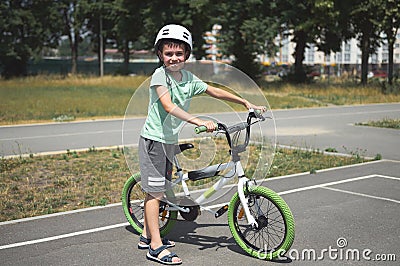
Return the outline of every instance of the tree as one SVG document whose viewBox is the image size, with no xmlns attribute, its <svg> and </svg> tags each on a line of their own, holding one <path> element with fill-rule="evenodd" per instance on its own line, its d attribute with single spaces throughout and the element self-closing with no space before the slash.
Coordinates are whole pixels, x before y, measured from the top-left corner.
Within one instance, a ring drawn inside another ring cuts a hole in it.
<svg viewBox="0 0 400 266">
<path fill-rule="evenodd" d="M 71 52 L 71 74 L 76 74 L 77 72 L 78 51 L 79 43 L 81 43 L 84 35 L 89 34 L 88 21 L 89 14 L 91 11 L 91 0 L 58 0 L 53 3 L 59 12 L 63 21 L 63 26 L 61 29 L 61 34 L 67 36 L 69 41 Z"/>
<path fill-rule="evenodd" d="M 305 49 L 312 43 L 316 44 L 319 50 L 327 54 L 332 51 L 336 51 L 340 49 L 341 41 L 347 38 L 349 33 L 346 29 L 348 25 L 348 21 L 345 16 L 341 16 L 341 11 L 346 11 L 346 5 L 345 1 L 335 0 L 277 0 L 276 3 L 275 13 L 278 14 L 282 27 L 281 31 L 293 36 L 293 40 L 296 44 L 294 54 L 295 59 L 293 81 L 302 83 L 306 81 L 306 74 L 303 65 Z"/>
<path fill-rule="evenodd" d="M 191 31 L 193 39 L 193 52 L 196 58 L 199 59 L 205 54 L 202 48 L 203 42 L 203 33 L 212 28 L 213 20 L 210 15 L 214 7 L 210 0 L 176 0 L 170 1 L 158 0 L 154 0 L 147 3 L 147 4 L 143 11 L 144 31 L 141 41 L 147 48 L 152 48 L 154 43 L 155 36 L 162 26 L 166 24 L 179 24 L 185 26 Z"/>
<path fill-rule="evenodd" d="M 233 65 L 240 69 L 254 79 L 258 79 L 261 73 L 261 64 L 255 60 L 258 54 L 267 54 L 274 55 L 275 49 L 274 40 L 278 33 L 277 20 L 272 14 L 271 2 L 253 0 L 241 1 L 227 0 L 225 1 L 219 1 L 217 11 L 219 15 L 216 15 L 218 24 L 222 25 L 220 40 L 219 44 L 224 54 L 234 56 L 234 60 Z"/>
<path fill-rule="evenodd" d="M 400 0 L 382 0 L 381 4 L 382 4 L 384 14 L 382 22 L 382 30 L 385 34 L 388 45 L 388 50 L 389 54 L 388 59 L 388 82 L 391 86 L 393 82 L 393 76 L 394 54 L 394 45 L 396 40 L 396 36 L 400 25 L 400 20 L 399 16 L 400 10 Z"/>
<path fill-rule="evenodd" d="M 115 34 L 115 38 L 117 41 L 119 49 L 123 54 L 124 61 L 121 73 L 125 75 L 129 73 L 129 61 L 130 51 L 131 47 L 137 48 L 141 48 L 141 44 L 139 42 L 141 35 L 145 33 L 142 13 L 145 6 L 145 2 L 136 0 L 135 1 L 129 0 L 118 0 L 116 3 L 117 8 L 114 9 L 114 15 L 117 19 L 114 29 Z"/>
<path fill-rule="evenodd" d="M 43 46 L 54 47 L 58 38 L 56 28 L 58 24 L 58 15 L 52 7 L 52 0 L 46 0 L 30 1 L 26 0 L 21 0 L 17 1 L 2 1 L 0 4 L 0 33 L 1 37 L 0 44 L 0 64 L 3 68 L 2 74 L 5 78 L 9 78 L 17 76 L 22 76 L 27 74 L 27 65 L 32 56 L 40 52 Z"/>
<path fill-rule="evenodd" d="M 103 68 L 101 58 L 105 51 L 105 45 L 108 39 L 117 39 L 117 24 L 120 17 L 120 11 L 122 7 L 118 0 L 92 0 L 88 2 L 88 3 L 84 12 L 87 21 L 86 26 L 88 34 L 90 34 L 93 45 L 94 50 L 97 54 L 99 63 L 99 72 L 101 76 L 103 73 Z"/>
<path fill-rule="evenodd" d="M 355 33 L 357 38 L 359 42 L 359 46 L 361 50 L 361 84 L 367 84 L 368 78 L 367 79 L 368 71 L 368 62 L 370 54 L 374 53 L 381 42 L 380 29 L 380 23 L 378 19 L 383 17 L 383 8 L 379 0 L 355 0 L 353 8 L 350 14 L 351 23 L 354 28 Z"/>
</svg>

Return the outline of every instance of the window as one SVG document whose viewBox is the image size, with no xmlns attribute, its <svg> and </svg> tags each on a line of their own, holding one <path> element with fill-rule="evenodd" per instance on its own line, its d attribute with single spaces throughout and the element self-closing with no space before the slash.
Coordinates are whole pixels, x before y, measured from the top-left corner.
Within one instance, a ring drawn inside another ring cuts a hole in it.
<svg viewBox="0 0 400 266">
<path fill-rule="evenodd" d="M 382 56 L 382 63 L 387 63 L 388 61 L 388 57 L 389 59 L 388 54 L 389 53 L 383 53 Z"/>
<path fill-rule="evenodd" d="M 313 63 L 314 61 L 314 53 L 312 51 L 308 51 L 307 56 L 307 60 L 309 63 Z"/>
<path fill-rule="evenodd" d="M 345 43 L 345 49 L 343 49 L 347 52 L 350 52 L 351 48 L 351 45 L 349 43 Z"/>
<path fill-rule="evenodd" d="M 378 55 L 376 54 L 372 54 L 371 57 L 371 63 L 373 64 L 377 64 L 378 62 Z"/>
<path fill-rule="evenodd" d="M 344 56 L 344 61 L 346 62 L 350 62 L 350 54 L 348 53 L 347 52 Z"/>
<path fill-rule="evenodd" d="M 332 54 L 330 54 L 326 55 L 325 59 L 326 57 L 326 62 L 329 63 L 330 63 L 331 55 Z"/>
</svg>

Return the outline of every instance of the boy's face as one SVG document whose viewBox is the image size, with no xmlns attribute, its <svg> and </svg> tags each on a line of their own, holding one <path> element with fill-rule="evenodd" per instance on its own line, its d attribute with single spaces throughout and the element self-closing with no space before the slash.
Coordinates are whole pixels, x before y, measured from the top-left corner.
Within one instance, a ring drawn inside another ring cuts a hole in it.
<svg viewBox="0 0 400 266">
<path fill-rule="evenodd" d="M 174 71 L 174 68 L 180 68 L 175 70 L 176 71 L 180 69 L 185 61 L 186 54 L 185 49 L 183 45 L 173 44 L 163 44 L 162 51 L 158 51 L 160 59 L 163 61 L 164 65 Z"/>
</svg>

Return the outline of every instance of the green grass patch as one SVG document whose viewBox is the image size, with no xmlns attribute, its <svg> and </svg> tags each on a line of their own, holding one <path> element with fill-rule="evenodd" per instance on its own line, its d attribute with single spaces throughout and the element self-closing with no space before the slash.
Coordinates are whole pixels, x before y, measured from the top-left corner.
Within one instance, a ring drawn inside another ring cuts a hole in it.
<svg viewBox="0 0 400 266">
<path fill-rule="evenodd" d="M 88 151 L 84 152 L 67 151 L 63 154 L 44 156 L 14 158 L 10 159 L 0 158 L 0 221 L 4 221 L 65 211 L 120 202 L 123 185 L 130 175 L 122 149 L 100 150 L 91 147 Z M 358 154 L 349 157 L 326 155 L 322 152 L 297 149 L 283 149 L 279 148 L 276 152 L 270 171 L 266 174 L 266 178 L 304 172 L 314 173 L 318 170 L 333 167 L 359 163 L 367 160 Z M 136 155 L 131 155 L 132 169 L 138 169 Z M 220 161 L 228 158 L 227 154 L 217 154 L 215 160 Z M 200 155 L 194 149 L 187 156 L 195 158 Z M 255 165 L 250 164 L 246 171 L 249 175 L 253 172 Z M 257 160 L 258 152 L 249 152 L 254 157 L 250 161 Z"/>
<path fill-rule="evenodd" d="M 366 122 L 356 123 L 356 125 L 363 126 L 379 127 L 384 128 L 400 129 L 400 119 L 394 119 L 386 118 L 381 120 L 375 121 L 370 121 Z"/>
</svg>

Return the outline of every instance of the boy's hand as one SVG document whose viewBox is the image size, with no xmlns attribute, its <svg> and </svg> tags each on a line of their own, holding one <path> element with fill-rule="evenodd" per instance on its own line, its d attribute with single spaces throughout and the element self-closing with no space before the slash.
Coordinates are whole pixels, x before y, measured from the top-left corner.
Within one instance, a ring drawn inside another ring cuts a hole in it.
<svg viewBox="0 0 400 266">
<path fill-rule="evenodd" d="M 256 110 L 260 110 L 261 112 L 265 112 L 267 110 L 266 106 L 257 106 L 253 104 L 252 104 L 246 100 L 244 100 L 244 104 L 247 109 L 251 109 L 251 108 Z"/>
<path fill-rule="evenodd" d="M 215 131 L 216 127 L 216 123 L 215 122 L 210 120 L 208 121 L 203 120 L 199 120 L 197 124 L 197 126 L 205 126 L 207 128 L 207 132 L 211 132 Z"/>
</svg>

